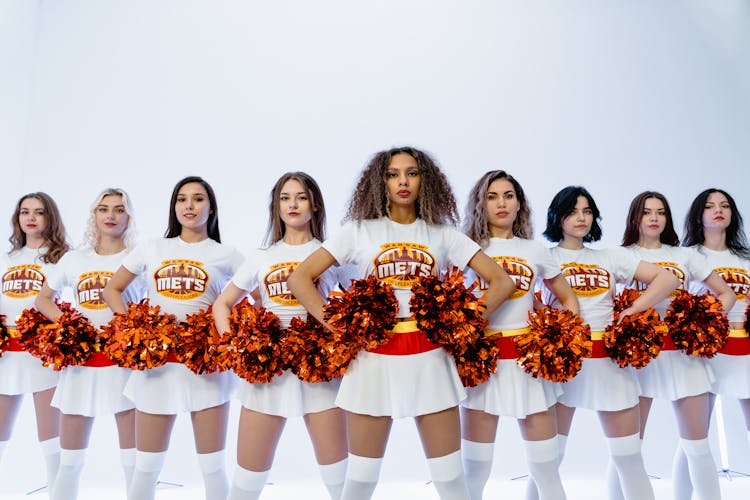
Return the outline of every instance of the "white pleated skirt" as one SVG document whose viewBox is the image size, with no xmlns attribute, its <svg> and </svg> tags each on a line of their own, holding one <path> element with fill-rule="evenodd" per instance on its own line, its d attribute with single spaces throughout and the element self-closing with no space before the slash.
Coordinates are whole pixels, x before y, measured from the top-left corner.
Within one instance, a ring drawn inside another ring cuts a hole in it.
<svg viewBox="0 0 750 500">
<path fill-rule="evenodd" d="M 411 417 L 433 413 L 457 406 L 459 402 L 465 398 L 466 393 L 458 375 L 453 358 L 442 347 L 418 354 L 404 355 L 388 355 L 362 351 L 349 366 L 342 379 L 336 402 L 337 406 L 354 413 L 376 416 L 390 416 L 394 418 Z"/>
<path fill-rule="evenodd" d="M 715 382 L 711 391 L 725 397 L 739 399 L 746 399 L 750 398 L 750 355 L 732 355 L 719 354 L 707 361 L 708 365 L 713 371 L 715 378 Z"/>
<path fill-rule="evenodd" d="M 320 412 L 336 407 L 335 401 L 341 380 L 335 379 L 329 382 L 322 382 L 310 383 L 302 381 L 295 375 L 289 369 L 282 374 L 275 377 L 268 383 L 250 383 L 244 380 L 239 380 L 238 397 L 243 407 L 261 413 L 289 418 L 299 417 L 306 414 Z"/>
<path fill-rule="evenodd" d="M 4 351 L 0 357 L 0 394 L 7 395 L 16 395 L 40 392 L 56 386 L 59 378 L 59 373 L 48 367 L 43 366 L 41 360 L 24 351 Z"/>
<path fill-rule="evenodd" d="M 704 359 L 696 356 L 689 356 L 678 350 L 663 351 L 645 367 L 635 370 L 641 387 L 641 395 L 645 397 L 662 399 L 673 401 L 687 397 L 694 396 L 710 392 L 714 381 L 713 372 Z"/>
<path fill-rule="evenodd" d="M 520 367 L 515 359 L 500 359 L 498 363 L 497 372 L 491 375 L 488 381 L 475 387 L 467 388 L 467 398 L 462 402 L 462 406 L 474 410 L 479 410 L 493 415 L 506 416 L 520 419 L 533 414 L 545 411 L 556 403 L 559 395 L 563 393 L 559 384 L 540 378 L 534 378 Z"/>
<path fill-rule="evenodd" d="M 142 371 L 133 371 L 125 387 L 124 393 L 134 404 L 139 411 L 155 414 L 174 414 L 197 411 L 221 405 L 228 401 L 236 384 L 236 376 L 231 372 L 222 372 L 205 375 L 197 375 L 181 364 L 169 362 L 162 366 Z"/>
<path fill-rule="evenodd" d="M 560 384 L 564 393 L 557 400 L 567 406 L 602 411 L 618 411 L 636 406 L 639 402 L 640 388 L 634 367 L 620 368 L 611 358 L 584 358 L 582 368 L 574 378 Z"/>
<path fill-rule="evenodd" d="M 113 366 L 101 367 L 71 366 L 62 370 L 51 404 L 65 414 L 92 417 L 104 415 L 110 415 L 134 408 L 133 403 L 124 396 L 123 392 L 131 373 L 130 369 Z"/>
</svg>

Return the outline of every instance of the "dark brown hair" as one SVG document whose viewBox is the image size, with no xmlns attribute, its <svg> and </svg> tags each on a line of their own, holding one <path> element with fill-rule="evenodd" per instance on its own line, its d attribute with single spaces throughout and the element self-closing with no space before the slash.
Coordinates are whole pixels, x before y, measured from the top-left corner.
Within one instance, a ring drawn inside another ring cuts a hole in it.
<svg viewBox="0 0 750 500">
<path fill-rule="evenodd" d="M 750 259 L 750 249 L 747 238 L 744 232 L 743 219 L 732 196 L 723 190 L 715 188 L 709 188 L 700 193 L 693 201 L 689 209 L 685 222 L 685 234 L 682 244 L 685 246 L 702 245 L 705 240 L 703 221 L 703 213 L 709 196 L 713 193 L 717 192 L 723 194 L 726 198 L 730 206 L 731 214 L 731 219 L 726 231 L 725 243 L 731 253 L 746 259 Z"/>
<path fill-rule="evenodd" d="M 312 211 L 312 216 L 310 222 L 310 229 L 313 237 L 321 241 L 325 240 L 325 231 L 326 213 L 321 190 L 316 182 L 309 174 L 299 172 L 288 172 L 282 175 L 274 185 L 271 191 L 269 206 L 269 221 L 264 241 L 264 245 L 270 245 L 284 238 L 286 227 L 280 216 L 280 202 L 281 190 L 286 182 L 290 180 L 296 180 L 302 185 L 305 193 L 308 197 Z"/>
<path fill-rule="evenodd" d="M 17 204 L 11 220 L 13 232 L 9 240 L 12 246 L 12 251 L 18 250 L 24 247 L 27 243 L 26 236 L 20 225 L 19 220 L 21 205 L 26 199 L 33 198 L 38 200 L 42 203 L 44 210 L 44 214 L 47 220 L 47 226 L 43 234 L 44 241 L 43 245 L 48 250 L 40 257 L 43 262 L 53 264 L 57 263 L 70 248 L 66 240 L 66 232 L 57 206 L 54 200 L 47 194 L 43 192 L 35 192 L 24 195 L 20 198 Z"/>
<path fill-rule="evenodd" d="M 219 243 L 221 242 L 219 229 L 217 200 L 214 192 L 210 184 L 200 177 L 196 176 L 189 176 L 180 180 L 175 186 L 172 193 L 170 202 L 168 228 L 165 233 L 166 238 L 178 237 L 182 231 L 182 226 L 179 222 L 175 210 L 175 206 L 180 189 L 185 185 L 191 183 L 198 183 L 202 185 L 206 191 L 209 201 L 210 209 L 207 226 L 208 237 Z"/>
<path fill-rule="evenodd" d="M 640 227 L 645 208 L 645 204 L 648 199 L 657 199 L 661 201 L 665 209 L 666 223 L 665 227 L 660 236 L 660 243 L 675 246 L 679 245 L 679 239 L 674 228 L 671 210 L 668 202 L 665 196 L 659 192 L 651 191 L 646 191 L 637 195 L 631 202 L 626 222 L 626 226 L 623 237 L 622 246 L 629 246 L 638 243 L 640 236 Z"/>
</svg>

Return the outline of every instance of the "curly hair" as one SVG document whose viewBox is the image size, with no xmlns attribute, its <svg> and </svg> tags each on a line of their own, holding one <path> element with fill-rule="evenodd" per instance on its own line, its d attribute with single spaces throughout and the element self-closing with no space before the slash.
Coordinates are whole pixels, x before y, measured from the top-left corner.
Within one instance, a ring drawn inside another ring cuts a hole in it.
<svg viewBox="0 0 750 500">
<path fill-rule="evenodd" d="M 310 229 L 313 237 L 321 241 L 325 240 L 325 231 L 326 213 L 322 193 L 316 181 L 308 174 L 300 171 L 296 172 L 288 172 L 282 175 L 274 185 L 271 191 L 269 206 L 269 221 L 263 245 L 269 246 L 284 238 L 286 227 L 280 216 L 280 206 L 281 190 L 288 180 L 295 180 L 301 184 L 310 202 L 312 217 L 310 223 Z"/>
<path fill-rule="evenodd" d="M 502 170 L 495 170 L 485 173 L 475 184 L 470 193 L 466 208 L 466 217 L 464 223 L 464 232 L 473 240 L 483 246 L 487 246 L 490 236 L 489 226 L 485 202 L 490 185 L 496 180 L 501 179 L 506 180 L 512 184 L 519 204 L 519 209 L 513 222 L 512 231 L 515 236 L 525 239 L 530 239 L 532 235 L 531 211 L 523 189 L 519 182 L 509 174 Z"/>
<path fill-rule="evenodd" d="M 185 185 L 191 183 L 198 183 L 202 185 L 206 191 L 209 201 L 210 209 L 207 226 L 208 237 L 219 243 L 221 242 L 218 218 L 218 206 L 216 197 L 214 191 L 208 182 L 198 176 L 189 176 L 178 181 L 173 190 L 170 201 L 168 228 L 165 232 L 164 238 L 171 238 L 179 236 L 182 232 L 182 226 L 178 220 L 175 210 L 175 206 L 180 189 Z"/>
<path fill-rule="evenodd" d="M 675 246 L 679 245 L 679 239 L 674 228 L 671 210 L 668 201 L 664 195 L 655 191 L 646 191 L 639 194 L 632 200 L 627 217 L 625 229 L 622 242 L 622 246 L 629 246 L 637 243 L 640 239 L 640 228 L 644 213 L 645 208 L 645 204 L 648 199 L 656 199 L 662 202 L 665 212 L 666 220 L 666 224 L 664 229 L 660 235 L 660 243 Z"/>
<path fill-rule="evenodd" d="M 386 171 L 394 156 L 400 154 L 409 154 L 417 163 L 421 182 L 416 204 L 416 215 L 430 224 L 444 224 L 457 225 L 459 220 L 455 197 L 445 175 L 440 169 L 436 161 L 426 153 L 413 147 L 406 146 L 394 148 L 376 153 L 362 171 L 354 192 L 349 202 L 344 220 L 348 220 L 360 222 L 366 219 L 388 217 L 388 200 L 386 188 Z"/>
<path fill-rule="evenodd" d="M 725 196 L 730 206 L 731 214 L 731 219 L 726 231 L 726 245 L 731 253 L 746 259 L 750 259 L 750 246 L 743 229 L 744 223 L 735 201 L 731 195 L 723 190 L 715 188 L 709 188 L 700 193 L 692 202 L 685 220 L 685 235 L 682 242 L 683 246 L 702 245 L 705 241 L 705 237 L 702 217 L 708 197 L 713 193 L 719 193 Z"/>
<path fill-rule="evenodd" d="M 557 193 L 551 202 L 547 212 L 547 225 L 543 234 L 550 242 L 560 242 L 563 238 L 562 224 L 564 219 L 571 215 L 575 209 L 578 199 L 581 195 L 586 198 L 593 215 L 593 220 L 591 228 L 589 232 L 583 239 L 584 242 L 592 242 L 599 241 L 602 236 L 602 231 L 598 221 L 601 220 L 600 212 L 593 198 L 585 188 L 580 186 L 567 186 Z"/>
<path fill-rule="evenodd" d="M 132 248 L 136 242 L 136 231 L 133 208 L 128 195 L 123 189 L 117 188 L 106 188 L 99 193 L 90 207 L 89 214 L 90 214 L 84 235 L 83 246 L 95 249 L 99 242 L 100 236 L 96 223 L 96 212 L 97 208 L 106 196 L 120 196 L 122 200 L 122 204 L 128 217 L 128 222 L 127 227 L 123 235 L 123 242 L 127 248 Z"/>
<path fill-rule="evenodd" d="M 11 220 L 13 231 L 9 239 L 13 251 L 19 250 L 25 246 L 27 242 L 26 235 L 20 226 L 19 219 L 22 204 L 26 199 L 33 198 L 41 202 L 44 209 L 44 214 L 47 219 L 47 226 L 43 234 L 44 241 L 43 245 L 48 250 L 40 257 L 43 262 L 53 264 L 57 263 L 70 248 L 66 240 L 66 233 L 58 207 L 52 197 L 43 192 L 33 192 L 25 195 L 20 198 L 17 204 Z"/>
</svg>

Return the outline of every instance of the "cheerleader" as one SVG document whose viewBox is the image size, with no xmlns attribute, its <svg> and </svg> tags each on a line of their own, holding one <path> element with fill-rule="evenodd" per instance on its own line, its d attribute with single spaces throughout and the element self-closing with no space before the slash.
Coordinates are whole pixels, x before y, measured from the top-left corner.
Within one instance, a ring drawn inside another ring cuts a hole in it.
<svg viewBox="0 0 750 500">
<path fill-rule="evenodd" d="M 597 241 L 601 238 L 600 215 L 594 200 L 585 188 L 570 185 L 557 193 L 548 208 L 547 225 L 544 234 L 548 240 L 559 243 L 552 251 L 553 257 L 560 267 L 564 276 L 578 297 L 581 315 L 591 328 L 593 347 L 592 357 L 584 359 L 582 368 L 574 378 L 563 384 L 563 394 L 558 398 L 557 415 L 560 459 L 562 457 L 576 408 L 582 407 L 597 411 L 608 444 L 610 455 L 617 471 L 625 498 L 629 500 L 654 499 L 653 491 L 645 470 L 641 453 L 639 407 L 640 388 L 633 367 L 621 368 L 606 356 L 601 338 L 606 326 L 613 321 L 613 301 L 617 283 L 630 283 L 635 279 L 649 285 L 632 306 L 621 313 L 621 317 L 645 310 L 664 299 L 680 284 L 677 278 L 666 270 L 637 258 L 625 249 L 597 250 L 586 247 L 583 243 Z M 535 490 L 533 483 L 529 483 L 530 490 Z M 555 300 L 550 297 L 544 302 Z"/>
<path fill-rule="evenodd" d="M 309 383 L 300 380 L 288 369 L 268 383 L 250 383 L 242 380 L 239 392 L 242 404 L 238 433 L 237 466 L 230 495 L 230 500 L 257 499 L 260 495 L 272 465 L 276 447 L 287 418 L 303 416 L 314 448 L 321 475 L 332 499 L 340 498 L 346 470 L 347 449 L 344 414 L 334 403 L 340 381 Z M 293 172 L 282 175 L 272 189 L 269 211 L 269 222 L 265 242 L 268 246 L 250 255 L 214 304 L 213 312 L 218 332 L 230 331 L 228 318 L 232 307 L 248 292 L 266 309 L 280 318 L 282 328 L 287 328 L 294 317 L 306 319 L 307 312 L 287 289 L 286 277 L 307 256 L 320 247 L 325 231 L 325 209 L 321 192 L 315 180 L 304 172 Z M 336 273 L 328 272 L 321 277 L 319 288 L 323 297 L 336 285 Z"/>
<path fill-rule="evenodd" d="M 708 361 L 716 379 L 712 390 L 713 394 L 728 398 L 738 399 L 744 416 L 749 442 L 750 438 L 750 341 L 745 325 L 750 287 L 750 247 L 743 229 L 743 219 L 732 196 L 723 190 L 712 188 L 704 191 L 695 198 L 691 205 L 685 221 L 685 234 L 683 245 L 697 248 L 700 253 L 706 256 L 709 265 L 729 286 L 736 296 L 736 303 L 728 312 L 730 333 L 727 344 L 715 357 Z M 689 498 L 692 488 L 684 465 L 686 455 L 689 463 L 689 456 L 686 449 L 677 459 L 684 463 L 677 469 L 682 471 L 684 489 L 681 493 L 683 498 Z M 704 287 L 697 287 L 695 293 L 702 293 Z"/>
<path fill-rule="evenodd" d="M 33 307 L 35 299 L 46 280 L 46 276 L 69 249 L 63 224 L 56 204 L 50 196 L 42 192 L 26 194 L 18 202 L 11 220 L 13 233 L 9 240 L 12 246 L 10 253 L 0 256 L 0 269 L 2 273 L 2 294 L 0 298 L 0 313 L 6 316 L 6 325 L 10 333 L 14 333 L 16 320 L 24 309 Z M 15 339 L 11 340 L 0 357 L 0 458 L 10 438 L 14 421 L 25 393 L 33 393 L 37 424 L 37 432 L 46 464 L 48 485 L 53 485 L 58 470 L 60 455 L 59 428 L 60 412 L 50 404 L 59 375 L 51 369 L 43 366 L 39 360 L 23 350 Z"/>
<path fill-rule="evenodd" d="M 107 284 L 104 291 L 104 298 L 115 313 L 125 313 L 127 309 L 123 294 L 127 286 L 141 274 L 146 278 L 151 305 L 159 305 L 164 312 L 174 314 L 181 322 L 189 314 L 208 309 L 241 263 L 242 257 L 232 248 L 220 243 L 217 202 L 212 187 L 200 177 L 186 177 L 177 183 L 171 196 L 168 228 L 163 239 L 156 239 L 137 245 L 125 258 L 121 266 Z M 207 500 L 225 499 L 228 492 L 224 453 L 230 393 L 233 387 L 233 376 L 229 371 L 198 376 L 182 364 L 169 362 L 162 366 L 146 370 L 133 372 L 125 388 L 125 395 L 135 403 L 136 447 L 136 463 L 128 494 L 129 500 L 147 500 L 153 498 L 158 477 L 163 465 L 173 424 L 178 413 L 190 411 L 199 463 L 203 476 Z"/>
<path fill-rule="evenodd" d="M 61 411 L 61 445 L 60 468 L 50 495 L 51 499 L 64 500 L 77 498 L 80 475 L 85 461 L 85 455 L 94 418 L 99 415 L 114 415 L 118 431 L 121 460 L 125 477 L 126 489 L 132 475 L 135 459 L 134 414 L 133 405 L 122 393 L 131 371 L 117 366 L 101 352 L 95 352 L 85 365 L 67 367 L 62 372 L 51 404 Z M 129 198 L 123 190 L 110 188 L 101 192 L 92 204 L 83 248 L 66 253 L 49 277 L 35 302 L 35 307 L 53 321 L 62 314 L 52 299 L 66 287 L 72 287 L 77 309 L 97 328 L 109 322 L 112 315 L 101 294 L 106 283 L 117 269 L 134 241 L 135 230 Z M 124 291 L 124 299 L 130 302 L 138 302 L 143 294 L 143 287 L 140 281 Z"/>
<path fill-rule="evenodd" d="M 561 391 L 557 384 L 527 374 L 517 363 L 518 356 L 512 336 L 527 332 L 528 313 L 533 307 L 533 291 L 540 278 L 568 310 L 578 313 L 577 299 L 547 249 L 539 243 L 531 240 L 532 232 L 529 206 L 522 187 L 512 176 L 501 170 L 488 172 L 477 182 L 470 194 L 466 212 L 465 232 L 512 277 L 516 285 L 514 294 L 490 316 L 489 335 L 501 334 L 498 343 L 501 358 L 496 371 L 487 382 L 467 390 L 469 396 L 462 404 L 462 449 L 467 483 L 471 499 L 480 499 L 491 470 L 499 415 L 509 416 L 517 419 L 524 442 L 530 474 L 537 486 L 541 499 L 563 499 L 565 495 L 558 471 L 557 452 L 557 435 L 554 406 Z"/>
<path fill-rule="evenodd" d="M 411 287 L 421 275 L 437 274 L 451 265 L 473 268 L 489 285 L 484 295 L 489 315 L 516 289 L 505 272 L 483 253 L 478 245 L 453 227 L 457 220 L 455 199 L 446 178 L 432 158 L 411 146 L 378 152 L 363 171 L 349 205 L 346 224 L 338 234 L 328 240 L 296 269 L 288 282 L 292 292 L 313 316 L 323 322 L 323 301 L 312 281 L 335 263 L 357 263 L 360 278 L 373 274 L 393 288 L 399 304 L 398 322 L 390 342 L 371 351 L 360 352 L 343 377 L 336 404 L 347 411 L 349 460 L 342 500 L 370 499 L 377 482 L 393 418 L 414 417 L 420 434 L 434 485 L 441 498 L 468 499 L 460 455 L 460 431 L 458 403 L 466 396 L 453 360 L 447 352 L 429 341 L 424 333 L 417 330 L 409 309 Z"/>
</svg>

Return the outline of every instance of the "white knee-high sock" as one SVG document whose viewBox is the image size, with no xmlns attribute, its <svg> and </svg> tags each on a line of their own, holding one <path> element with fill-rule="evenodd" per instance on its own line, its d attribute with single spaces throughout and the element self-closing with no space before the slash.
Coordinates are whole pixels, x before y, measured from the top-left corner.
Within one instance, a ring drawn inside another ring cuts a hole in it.
<svg viewBox="0 0 750 500">
<path fill-rule="evenodd" d="M 365 500 L 370 499 L 376 487 L 378 481 L 383 459 L 358 456 L 350 453 L 348 457 L 348 466 L 343 490 L 341 500 Z"/>
<path fill-rule="evenodd" d="M 541 500 L 564 500 L 566 496 L 564 491 L 559 473 L 559 460 L 558 443 L 557 436 L 546 440 L 532 441 L 524 441 L 530 474 L 536 485 L 539 496 Z"/>
<path fill-rule="evenodd" d="M 60 462 L 60 442 L 59 437 L 55 437 L 40 442 L 40 446 L 44 457 L 47 473 L 47 484 L 49 488 L 53 487 Z"/>
<path fill-rule="evenodd" d="M 719 483 L 714 460 L 710 450 L 708 439 L 690 440 L 680 439 L 680 444 L 686 455 L 689 471 L 691 481 L 696 494 L 699 500 L 719 500 L 721 496 Z"/>
<path fill-rule="evenodd" d="M 467 486 L 471 500 L 482 500 L 483 491 L 490 476 L 494 457 L 494 442 L 488 443 L 471 441 L 462 439 L 462 453 L 465 476 Z"/>
<path fill-rule="evenodd" d="M 452 453 L 439 457 L 429 458 L 427 461 L 433 483 L 441 499 L 448 500 L 469 500 L 469 496 L 465 481 L 461 456 L 461 451 L 460 449 Z"/>
<path fill-rule="evenodd" d="M 527 482 L 527 486 L 525 496 L 526 500 L 539 500 L 539 494 L 537 486 L 532 476 L 530 476 Z M 558 469 L 564 457 L 568 436 L 563 434 L 557 434 L 557 443 Z"/>
<path fill-rule="evenodd" d="M 331 464 L 319 464 L 319 469 L 322 480 L 328 491 L 331 500 L 340 500 L 343 489 L 347 469 L 348 459 L 344 459 Z"/>
<path fill-rule="evenodd" d="M 77 498 L 81 473 L 85 460 L 87 450 L 85 449 L 61 449 L 60 454 L 60 463 L 55 482 L 50 489 L 50 500 L 72 500 Z"/>
<path fill-rule="evenodd" d="M 121 464 L 123 471 L 125 482 L 125 486 L 126 492 L 132 480 L 133 475 L 135 466 L 136 454 L 136 448 L 120 448 L 120 456 Z"/>
<path fill-rule="evenodd" d="M 236 466 L 231 489 L 228 500 L 257 500 L 259 497 L 266 483 L 270 470 L 258 472 L 245 469 L 238 465 Z"/>
<path fill-rule="evenodd" d="M 225 469 L 225 450 L 221 450 L 214 452 L 201 454 L 197 454 L 199 466 L 203 475 L 205 494 L 206 500 L 226 500 L 229 490 L 229 485 Z"/>
<path fill-rule="evenodd" d="M 693 492 L 693 488 L 690 476 L 687 457 L 681 445 L 678 443 L 673 459 L 672 468 L 673 500 L 687 500 L 691 499 Z"/>
<path fill-rule="evenodd" d="M 132 479 L 128 489 L 128 500 L 153 500 L 155 495 L 156 484 L 166 458 L 166 451 L 162 452 L 148 452 L 137 450 L 136 455 L 135 467 Z"/>
<path fill-rule="evenodd" d="M 638 433 L 628 436 L 606 439 L 611 457 L 617 470 L 624 497 L 628 500 L 654 500 L 653 490 L 646 472 L 641 452 L 641 441 Z"/>
<path fill-rule="evenodd" d="M 2 457 L 7 446 L 8 442 L 9 441 L 0 441 L 0 462 L 2 459 Z"/>
<path fill-rule="evenodd" d="M 606 474 L 608 497 L 609 500 L 624 500 L 622 489 L 619 476 L 613 460 L 609 458 Z"/>
</svg>

